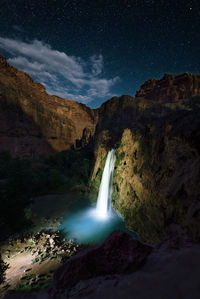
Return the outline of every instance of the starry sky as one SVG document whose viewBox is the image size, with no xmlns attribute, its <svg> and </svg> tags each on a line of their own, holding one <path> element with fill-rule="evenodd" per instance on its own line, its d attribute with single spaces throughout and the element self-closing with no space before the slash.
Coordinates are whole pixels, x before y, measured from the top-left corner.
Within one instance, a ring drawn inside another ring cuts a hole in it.
<svg viewBox="0 0 200 299">
<path fill-rule="evenodd" d="M 30 74 L 34 80 L 45 85 L 47 90 L 50 94 L 56 94 L 67 99 L 73 99 L 93 107 L 98 107 L 101 103 L 115 95 L 129 94 L 134 96 L 136 92 L 145 81 L 150 78 L 161 78 L 165 73 L 176 74 L 185 72 L 200 73 L 200 1 L 190 0 L 154 0 L 70 0 L 0 0 L 0 53 L 8 59 L 9 63 Z"/>
</svg>

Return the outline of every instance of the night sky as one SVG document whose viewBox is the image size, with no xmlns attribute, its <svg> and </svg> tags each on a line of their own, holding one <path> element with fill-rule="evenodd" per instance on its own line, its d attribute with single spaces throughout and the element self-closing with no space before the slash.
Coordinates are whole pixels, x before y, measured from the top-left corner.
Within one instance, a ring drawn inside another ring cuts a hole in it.
<svg viewBox="0 0 200 299">
<path fill-rule="evenodd" d="M 155 1 L 131 0 L 70 0 L 0 0 L 0 52 L 8 59 L 9 63 L 30 74 L 34 80 L 44 84 L 50 94 L 56 94 L 65 98 L 80 101 L 92 107 L 97 107 L 104 101 L 115 95 L 127 94 L 134 95 L 144 81 L 150 78 L 161 78 L 165 73 L 176 74 L 185 72 L 200 73 L 200 1 L 170 0 Z"/>
</svg>

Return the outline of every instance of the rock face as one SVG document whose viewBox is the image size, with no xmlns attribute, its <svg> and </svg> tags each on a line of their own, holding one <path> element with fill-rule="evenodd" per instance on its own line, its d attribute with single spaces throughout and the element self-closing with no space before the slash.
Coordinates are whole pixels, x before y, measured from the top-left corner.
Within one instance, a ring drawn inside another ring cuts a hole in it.
<svg viewBox="0 0 200 299">
<path fill-rule="evenodd" d="M 199 184 L 200 168 L 200 96 L 184 102 L 163 104 L 153 101 L 125 96 L 118 98 L 114 98 L 102 105 L 99 110 L 99 120 L 95 136 L 95 151 L 96 161 L 91 181 L 91 190 L 97 193 L 107 153 L 110 148 L 115 148 L 117 157 L 115 167 L 113 182 L 113 205 L 125 219 L 128 227 L 137 233 L 142 240 L 151 243 L 159 243 L 166 235 L 185 234 L 196 240 L 200 240 L 200 188 Z"/>
<path fill-rule="evenodd" d="M 89 279 L 89 278 L 107 274 L 126 273 L 130 272 L 135 271 L 142 265 L 145 259 L 150 253 L 153 248 L 134 239 L 129 235 L 121 231 L 116 231 L 111 234 L 102 245 L 92 248 L 77 255 L 73 257 L 56 272 L 54 278 L 54 283 L 53 288 L 58 289 L 63 289 L 71 287 L 77 283 L 81 280 Z"/>
<path fill-rule="evenodd" d="M 94 149 L 96 159 L 91 180 L 91 191 L 97 194 L 108 150 L 115 147 L 117 157 L 114 174 L 113 206 L 121 213 L 129 227 L 139 235 L 141 239 L 150 243 L 156 243 L 162 240 L 166 235 L 175 234 L 188 234 L 192 239 L 200 240 L 200 187 L 199 183 L 200 171 L 200 95 L 200 75 L 185 74 L 181 75 L 166 75 L 160 80 L 148 80 L 137 93 L 135 98 L 128 96 L 114 97 L 105 103 L 97 110 L 93 110 L 79 103 L 48 95 L 42 85 L 34 82 L 28 75 L 10 66 L 2 56 L 0 56 L 0 149 L 9 149 L 13 155 L 28 156 L 35 156 L 60 151 L 74 147 L 78 148 L 85 147 L 94 138 Z"/>
<path fill-rule="evenodd" d="M 82 104 L 72 101 L 68 101 L 55 96 L 51 96 L 47 94 L 43 85 L 36 83 L 25 73 L 9 65 L 4 57 L 0 55 L 0 150 L 5 149 L 11 151 L 12 155 L 29 156 L 35 156 L 48 154 L 56 151 L 60 151 L 68 149 L 72 146 L 76 147 L 77 142 L 84 137 L 82 144 L 85 146 L 90 140 L 94 133 L 97 120 L 96 113 L 91 109 Z"/>
<path fill-rule="evenodd" d="M 193 96 L 200 95 L 200 75 L 194 75 L 187 73 L 179 75 L 171 75 L 165 74 L 162 79 L 158 80 L 154 79 L 151 79 L 147 81 L 141 86 L 140 90 L 136 92 L 136 97 L 141 97 L 149 100 L 160 101 L 164 103 L 171 102 L 176 102 L 181 100 L 188 99 Z"/>
<path fill-rule="evenodd" d="M 29 293 L 28 298 L 33 299 L 38 299 L 42 298 L 47 299 L 83 298 L 90 299 L 113 298 L 144 299 L 148 298 L 161 299 L 174 299 L 181 298 L 186 299 L 190 298 L 195 299 L 199 299 L 200 254 L 200 245 L 190 242 L 188 243 L 185 238 L 183 240 L 179 239 L 168 240 L 161 244 L 150 252 L 147 257 L 143 262 L 141 266 L 128 273 L 112 273 L 108 275 L 94 276 L 89 279 L 82 279 L 83 280 L 74 279 L 75 285 L 67 284 L 74 278 L 69 278 L 69 274 L 64 268 L 68 268 L 69 260 L 66 264 L 62 266 L 62 271 L 58 270 L 54 278 L 53 286 L 42 292 Z M 126 243 L 127 239 L 121 238 L 120 234 L 116 233 L 114 246 L 119 246 L 118 243 L 119 242 L 121 250 L 115 264 L 118 264 L 121 256 L 123 258 L 128 249 L 121 247 L 121 241 Z M 27 297 L 27 292 L 12 292 L 5 298 L 10 299 L 26 299 Z M 82 265 L 76 263 L 75 257 L 72 258 L 74 266 L 71 271 L 72 276 L 75 272 L 77 278 L 81 279 L 81 276 L 73 268 L 82 269 Z M 93 263 L 89 266 L 94 269 L 98 268 L 101 261 L 97 259 L 93 259 Z M 133 248 L 133 252 L 137 252 L 138 248 Z M 58 284 L 59 279 L 64 283 Z M 64 278 L 66 274 L 66 284 Z M 81 255 L 83 260 L 84 254 Z M 128 264 L 126 259 L 125 264 Z M 109 239 L 105 242 L 108 243 Z M 128 240 L 128 246 L 130 247 Z"/>
<path fill-rule="evenodd" d="M 142 240 L 151 243 L 160 242 L 166 235 L 185 234 L 196 240 L 200 240 L 200 187 L 198 182 L 200 175 L 200 93 L 200 75 L 183 74 L 178 76 L 172 75 L 166 75 L 160 80 L 149 80 L 140 89 L 135 98 L 128 96 L 115 97 L 104 103 L 99 109 L 99 119 L 95 134 L 95 152 L 96 160 L 91 181 L 91 189 L 97 194 L 107 153 L 110 148 L 115 148 L 117 157 L 114 174 L 113 206 L 121 213 L 129 227 L 139 235 Z"/>
<path fill-rule="evenodd" d="M 183 247 L 179 246 L 181 242 L 180 241 L 178 246 L 170 248 L 164 243 L 158 248 L 151 251 L 144 263 L 137 271 L 131 272 L 128 275 L 124 274 L 117 274 L 98 277 L 83 281 L 83 280 L 70 289 L 65 284 L 65 290 L 57 288 L 52 290 L 53 291 L 43 298 L 88 298 L 92 299 L 109 298 L 134 298 L 139 299 L 150 298 L 161 299 L 159 298 L 167 299 L 169 298 L 176 299 L 180 297 L 185 299 L 190 298 L 198 299 L 199 295 L 200 251 L 199 252 L 200 246 L 194 243 L 186 244 Z M 37 296 L 33 298 L 40 298 Z M 94 264 L 94 269 L 96 264 Z"/>
</svg>

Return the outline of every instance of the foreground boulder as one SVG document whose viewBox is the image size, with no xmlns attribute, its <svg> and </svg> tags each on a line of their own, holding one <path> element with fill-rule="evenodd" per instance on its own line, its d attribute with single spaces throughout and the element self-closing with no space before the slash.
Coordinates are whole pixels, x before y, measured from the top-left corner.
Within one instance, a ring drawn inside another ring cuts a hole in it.
<svg viewBox="0 0 200 299">
<path fill-rule="evenodd" d="M 93 299 L 112 298 L 119 299 L 124 298 L 129 299 L 144 299 L 148 298 L 159 299 L 175 299 L 179 298 L 184 299 L 199 299 L 200 256 L 200 244 L 192 242 L 188 237 L 173 237 L 166 240 L 153 249 L 133 239 L 128 235 L 122 232 L 116 231 L 110 235 L 107 240 L 103 244 L 74 257 L 59 270 L 56 273 L 53 286 L 43 292 L 35 293 L 16 292 L 10 293 L 6 299 L 56 299 L 77 298 Z M 82 274 L 88 269 L 87 275 L 95 275 L 86 279 L 86 275 Z M 107 274 L 111 267 L 117 272 Z M 69 286 L 72 281 L 76 282 L 73 286 Z M 99 276 L 99 272 L 106 274 Z M 148 255 L 148 258 L 144 258 Z"/>
<path fill-rule="evenodd" d="M 185 248 L 190 248 L 196 245 L 198 243 L 193 242 L 192 239 L 186 236 L 171 236 L 173 237 L 169 237 L 162 242 L 156 246 L 156 249 L 161 251 L 162 250 L 179 250 Z"/>
<path fill-rule="evenodd" d="M 121 231 L 115 231 L 109 236 L 103 244 L 87 250 L 72 258 L 58 270 L 55 274 L 54 279 L 54 283 L 53 288 L 60 289 L 65 289 L 71 287 L 77 283 L 81 280 L 83 280 L 102 275 L 132 272 L 137 270 L 143 263 L 145 259 L 150 253 L 152 251 L 152 247 L 148 246 L 133 238 L 129 235 Z"/>
</svg>

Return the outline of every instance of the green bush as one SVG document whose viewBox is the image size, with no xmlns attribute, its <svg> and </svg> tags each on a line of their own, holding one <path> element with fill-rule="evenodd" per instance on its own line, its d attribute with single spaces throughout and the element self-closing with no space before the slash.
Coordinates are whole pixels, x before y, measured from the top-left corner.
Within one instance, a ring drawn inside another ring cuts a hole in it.
<svg viewBox="0 0 200 299">
<path fill-rule="evenodd" d="M 2 232 L 0 238 L 7 236 L 22 229 L 30 222 L 31 217 L 28 213 L 27 206 L 29 205 L 31 197 L 52 192 L 68 191 L 82 188 L 83 190 L 87 188 L 88 183 L 91 172 L 93 160 L 93 153 L 89 150 L 84 149 L 78 151 L 74 150 L 64 151 L 44 158 L 36 159 L 28 159 L 12 158 L 9 152 L 4 151 L 0 151 L 0 207 L 0 231 Z"/>
<path fill-rule="evenodd" d="M 18 231 L 28 224 L 30 218 L 27 213 L 27 206 L 29 205 L 31 197 L 52 192 L 54 193 L 63 190 L 63 192 L 82 188 L 82 190 L 87 188 L 88 183 L 92 168 L 93 158 L 93 153 L 88 149 L 84 149 L 78 151 L 74 150 L 64 151 L 44 158 L 36 159 L 28 159 L 12 158 L 8 152 L 4 151 L 0 151 L 0 207 L 0 231 L 2 232 L 0 238 L 3 238 L 14 232 Z"/>
<path fill-rule="evenodd" d="M 5 278 L 5 272 L 8 267 L 8 264 L 4 263 L 4 261 L 3 261 L 0 253 L 0 284 L 2 284 L 4 282 Z"/>
<path fill-rule="evenodd" d="M 191 98 L 187 101 L 186 101 L 185 105 L 193 109 L 199 109 L 200 107 L 200 96 L 196 96 Z"/>
<path fill-rule="evenodd" d="M 9 152 L 7 151 L 0 151 L 0 179 L 4 179 L 7 175 L 8 177 L 8 173 L 9 165 L 11 160 L 11 156 Z"/>
</svg>

